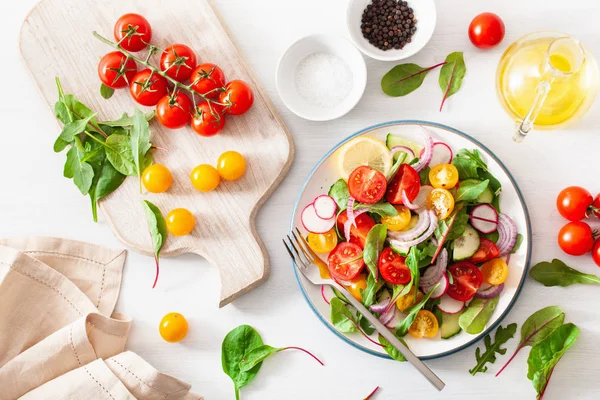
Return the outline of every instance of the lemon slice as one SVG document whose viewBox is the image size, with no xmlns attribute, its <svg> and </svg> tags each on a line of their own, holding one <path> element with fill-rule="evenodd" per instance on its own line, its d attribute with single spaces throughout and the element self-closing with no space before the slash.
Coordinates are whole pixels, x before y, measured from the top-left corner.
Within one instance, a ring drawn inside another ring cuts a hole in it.
<svg viewBox="0 0 600 400">
<path fill-rule="evenodd" d="M 338 158 L 340 173 L 346 181 L 353 170 L 360 166 L 368 166 L 381 172 L 385 175 L 388 173 L 392 165 L 392 158 L 388 149 L 383 142 L 369 137 L 358 137 L 345 144 L 339 151 L 339 160 Z"/>
</svg>

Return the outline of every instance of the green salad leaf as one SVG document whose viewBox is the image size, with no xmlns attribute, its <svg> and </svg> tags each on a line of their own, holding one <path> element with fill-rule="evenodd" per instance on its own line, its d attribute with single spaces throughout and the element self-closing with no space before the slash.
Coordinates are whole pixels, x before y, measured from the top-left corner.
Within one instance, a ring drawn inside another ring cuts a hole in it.
<svg viewBox="0 0 600 400">
<path fill-rule="evenodd" d="M 378 336 L 379 343 L 383 346 L 383 348 L 390 357 L 395 360 L 401 362 L 405 362 L 406 358 L 384 337 L 380 334 Z M 406 345 L 406 343 L 401 337 L 397 337 L 402 343 Z"/>
<path fill-rule="evenodd" d="M 407 310 L 406 311 L 407 315 L 402 321 L 396 328 L 395 332 L 396 336 L 402 337 L 406 335 L 410 327 L 413 323 L 416 318 L 418 313 L 425 305 L 430 298 L 432 294 L 437 288 L 440 284 L 438 283 L 425 295 L 421 302 L 418 303 Z"/>
<path fill-rule="evenodd" d="M 414 63 L 398 64 L 384 75 L 381 81 L 381 87 L 384 93 L 393 97 L 406 96 L 421 86 L 427 74 L 432 70 L 444 64 L 442 63 L 426 68 L 424 68 Z"/>
<path fill-rule="evenodd" d="M 473 334 L 477 334 L 482 332 L 487 324 L 497 306 L 499 299 L 499 295 L 491 299 L 483 299 L 477 298 L 472 300 L 467 308 L 463 312 L 459 318 L 459 326 L 468 333 Z"/>
<path fill-rule="evenodd" d="M 357 327 L 357 323 L 353 314 L 352 313 L 341 300 L 335 297 L 330 300 L 331 310 L 330 318 L 332 323 L 336 329 L 340 332 L 345 333 L 352 333 L 358 331 Z"/>
<path fill-rule="evenodd" d="M 376 295 L 379 286 L 378 283 L 373 275 L 369 274 L 367 278 L 367 286 L 362 292 L 362 302 L 365 307 L 369 307 L 375 303 Z"/>
<path fill-rule="evenodd" d="M 382 224 L 377 224 L 368 232 L 363 253 L 363 259 L 369 270 L 370 275 L 374 276 L 375 280 L 378 281 L 378 264 L 379 258 L 384 246 L 387 235 L 387 226 Z"/>
<path fill-rule="evenodd" d="M 419 176 L 422 187 L 424 185 L 429 185 L 430 183 L 429 177 L 429 173 L 431 169 L 429 166 L 425 166 L 419 173 Z"/>
<path fill-rule="evenodd" d="M 457 191 L 457 195 L 455 200 L 458 202 L 463 201 L 475 201 L 487 188 L 489 184 L 489 179 L 481 182 L 476 182 L 468 180 L 461 183 Z"/>
<path fill-rule="evenodd" d="M 241 363 L 243 362 L 245 355 L 249 353 L 253 350 L 260 347 L 264 344 L 261 337 L 255 329 L 248 325 L 241 325 L 227 334 L 222 344 L 222 366 L 223 370 L 232 380 L 234 384 L 236 400 L 239 400 L 240 396 L 239 392 L 241 388 L 249 384 L 254 378 L 260 369 L 262 362 L 258 362 L 254 367 L 246 371 L 241 371 Z"/>
<path fill-rule="evenodd" d="M 114 127 L 124 127 L 126 128 L 134 126 L 136 116 L 131 116 L 126 113 L 123 113 L 120 118 L 110 121 L 104 121 L 99 124 L 103 126 Z M 145 119 L 149 122 L 153 119 L 155 115 L 155 111 L 151 111 L 144 114 Z"/>
<path fill-rule="evenodd" d="M 247 372 L 251 370 L 271 355 L 275 354 L 277 352 L 283 350 L 269 345 L 262 344 L 264 345 L 255 348 L 249 351 L 245 354 L 243 359 L 240 365 L 240 371 Z"/>
<path fill-rule="evenodd" d="M 369 212 L 377 214 L 383 217 L 386 216 L 394 216 L 398 215 L 398 212 L 392 204 L 385 202 L 379 202 L 381 203 L 369 204 L 357 203 L 354 207 L 355 210 L 364 209 L 368 209 Z"/>
<path fill-rule="evenodd" d="M 97 222 L 97 205 L 98 201 L 113 192 L 122 184 L 126 177 L 115 169 L 105 156 L 102 162 L 94 176 L 94 179 L 90 188 L 89 194 L 92 204 L 93 221 Z"/>
<path fill-rule="evenodd" d="M 445 63 L 440 70 L 439 83 L 441 89 L 444 94 L 440 109 L 441 111 L 447 98 L 458 92 L 462 84 L 462 81 L 466 73 L 466 66 L 464 62 L 463 53 L 461 52 L 453 52 L 447 56 Z"/>
<path fill-rule="evenodd" d="M 511 249 L 511 254 L 513 254 L 517 252 L 520 248 L 523 242 L 524 238 L 524 236 L 518 232 L 515 244 L 513 247 L 512 251 Z"/>
<path fill-rule="evenodd" d="M 438 241 L 442 240 L 442 239 L 447 232 L 447 234 L 445 241 L 449 242 L 461 236 L 465 230 L 469 220 L 469 216 L 467 212 L 467 208 L 460 204 L 455 205 L 455 214 L 449 219 L 439 221 L 434 233 Z"/>
<path fill-rule="evenodd" d="M 152 287 L 154 288 L 158 279 L 159 271 L 159 253 L 167 237 L 167 229 L 165 220 L 159 208 L 149 201 L 143 199 L 142 203 L 147 219 L 148 226 L 153 245 L 153 249 L 156 266 L 156 276 Z"/>
<path fill-rule="evenodd" d="M 100 88 L 100 92 L 101 96 L 105 99 L 109 99 L 113 96 L 114 92 L 114 89 L 102 83 Z"/>
<path fill-rule="evenodd" d="M 574 284 L 600 284 L 600 278 L 594 275 L 583 273 L 567 266 L 565 263 L 558 259 L 555 259 L 551 262 L 541 262 L 537 264 L 531 269 L 529 273 L 532 278 L 537 281 L 548 287 L 557 286 L 565 287 Z"/>
<path fill-rule="evenodd" d="M 386 179 L 389 183 L 392 180 L 398 171 L 400 167 L 404 162 L 408 154 L 404 152 L 400 152 L 395 159 L 394 163 L 391 168 L 389 172 L 387 174 Z"/>
<path fill-rule="evenodd" d="M 517 327 L 517 323 L 512 323 L 505 328 L 500 325 L 496 331 L 494 344 L 492 343 L 490 334 L 486 335 L 484 339 L 485 350 L 482 355 L 480 347 L 476 349 L 476 366 L 469 370 L 469 373 L 474 376 L 477 372 L 484 373 L 488 370 L 487 363 L 495 363 L 496 359 L 496 353 L 504 355 L 508 349 L 500 347 L 515 336 Z"/>
<path fill-rule="evenodd" d="M 64 167 L 63 176 L 73 180 L 75 184 L 82 194 L 86 195 L 88 194 L 92 184 L 94 176 L 94 172 L 91 165 L 81 160 L 85 155 L 85 150 L 81 140 L 77 137 L 73 137 L 73 145 L 67 153 L 67 159 Z"/>
<path fill-rule="evenodd" d="M 347 184 L 344 179 L 341 178 L 333 184 L 329 190 L 328 195 L 333 198 L 336 202 L 340 211 L 346 210 L 349 197 L 350 197 Z"/>
</svg>

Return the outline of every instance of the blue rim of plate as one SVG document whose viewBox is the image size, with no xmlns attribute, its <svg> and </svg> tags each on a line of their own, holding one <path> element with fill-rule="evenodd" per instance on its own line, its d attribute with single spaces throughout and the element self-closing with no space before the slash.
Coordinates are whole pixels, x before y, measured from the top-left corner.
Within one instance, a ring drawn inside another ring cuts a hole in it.
<svg viewBox="0 0 600 400">
<path fill-rule="evenodd" d="M 422 360 L 430 360 L 440 358 L 454 354 L 472 345 L 496 328 L 509 313 L 520 295 L 530 265 L 532 241 L 530 216 L 521 191 L 512 175 L 505 166 L 488 147 L 469 135 L 446 125 L 422 120 L 397 120 L 374 125 L 359 131 L 341 141 L 325 154 L 313 168 L 305 180 L 294 205 L 290 226 L 290 230 L 294 230 L 294 222 L 300 199 L 308 183 L 313 176 L 317 168 L 341 146 L 351 139 L 376 129 L 394 125 L 420 125 L 438 128 L 458 135 L 470 141 L 486 151 L 498 164 L 506 174 L 516 190 L 520 202 L 523 208 L 525 216 L 527 233 L 527 253 L 524 272 L 513 298 L 506 309 L 494 323 L 481 333 L 468 342 L 454 349 L 434 355 L 418 357 Z M 330 324 L 317 310 L 309 299 L 299 276 L 295 262 L 291 262 L 295 277 L 304 298 L 313 312 L 328 329 L 345 342 L 355 348 L 369 354 L 386 359 L 392 359 L 389 355 L 379 353 L 353 342 L 343 334 L 334 329 Z"/>
</svg>

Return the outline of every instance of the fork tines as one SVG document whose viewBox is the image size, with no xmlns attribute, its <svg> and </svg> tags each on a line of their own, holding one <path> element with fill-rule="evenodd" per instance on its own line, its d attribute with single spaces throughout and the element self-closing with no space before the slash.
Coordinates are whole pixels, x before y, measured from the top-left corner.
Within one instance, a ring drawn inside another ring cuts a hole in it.
<svg viewBox="0 0 600 400">
<path fill-rule="evenodd" d="M 306 268 L 315 261 L 314 260 L 308 247 L 308 245 L 302 236 L 298 228 L 295 228 L 296 232 L 292 231 L 291 234 L 286 235 L 288 240 L 289 244 L 283 238 L 282 240 L 286 248 L 292 259 L 298 266 L 302 268 Z"/>
</svg>

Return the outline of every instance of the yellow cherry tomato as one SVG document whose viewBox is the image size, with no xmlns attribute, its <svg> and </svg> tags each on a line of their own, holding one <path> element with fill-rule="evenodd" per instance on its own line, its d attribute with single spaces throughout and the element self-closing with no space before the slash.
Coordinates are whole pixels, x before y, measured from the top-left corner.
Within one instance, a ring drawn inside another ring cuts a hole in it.
<svg viewBox="0 0 600 400">
<path fill-rule="evenodd" d="M 435 166 L 430 170 L 429 175 L 429 179 L 431 184 L 434 188 L 449 189 L 455 187 L 458 182 L 459 178 L 459 174 L 457 169 L 454 165 L 450 164 L 440 164 Z"/>
<path fill-rule="evenodd" d="M 221 179 L 219 173 L 213 166 L 206 164 L 201 164 L 193 169 L 190 175 L 190 179 L 194 187 L 199 191 L 204 192 L 208 192 L 214 190 L 219 184 Z"/>
<path fill-rule="evenodd" d="M 308 245 L 314 252 L 323 254 L 331 252 L 336 246 L 338 242 L 337 234 L 334 228 L 325 233 L 321 234 L 309 233 L 307 239 Z"/>
<path fill-rule="evenodd" d="M 386 225 L 388 230 L 395 231 L 400 231 L 406 228 L 410 224 L 411 220 L 411 211 L 406 207 L 401 205 L 399 206 L 394 206 L 398 213 L 396 216 L 386 216 L 382 217 L 381 222 L 382 224 Z"/>
<path fill-rule="evenodd" d="M 187 321 L 184 316 L 178 313 L 173 312 L 165 315 L 162 319 L 159 326 L 159 332 L 162 338 L 166 341 L 172 343 L 178 342 L 182 340 L 186 335 L 188 331 L 188 325 Z"/>
<path fill-rule="evenodd" d="M 167 191 L 173 183 L 173 178 L 171 173 L 167 167 L 161 164 L 153 164 L 148 167 L 143 171 L 142 176 L 142 182 L 147 191 L 153 193 L 161 193 Z"/>
<path fill-rule="evenodd" d="M 451 214 L 454 209 L 454 198 L 451 193 L 447 190 L 443 189 L 433 189 L 426 199 L 426 208 L 430 210 L 434 210 L 437 216 L 440 220 L 447 218 Z"/>
<path fill-rule="evenodd" d="M 412 215 L 408 225 L 403 229 L 401 230 L 404 231 L 409 230 L 413 228 L 417 225 L 419 218 L 417 215 Z"/>
<path fill-rule="evenodd" d="M 177 236 L 184 236 L 192 232 L 195 225 L 195 219 L 192 213 L 186 209 L 182 208 L 177 208 L 168 213 L 166 219 L 166 225 L 167 229 L 172 235 Z"/>
<path fill-rule="evenodd" d="M 481 270 L 483 276 L 483 280 L 487 283 L 491 285 L 498 285 L 505 282 L 508 276 L 508 266 L 505 260 L 501 258 L 495 258 L 484 263 Z"/>
<path fill-rule="evenodd" d="M 423 293 L 417 290 L 417 288 L 413 286 L 413 287 L 409 293 L 405 295 L 398 298 L 396 302 L 396 305 L 399 310 L 403 312 L 423 299 Z"/>
<path fill-rule="evenodd" d="M 355 278 L 351 281 L 351 285 L 345 287 L 349 293 L 359 301 L 362 302 L 362 295 L 361 290 L 365 290 L 367 286 L 366 275 L 360 274 Z"/>
<path fill-rule="evenodd" d="M 223 179 L 228 180 L 236 180 L 240 178 L 244 175 L 246 168 L 246 162 L 243 156 L 239 153 L 235 151 L 228 151 L 220 155 L 217 164 L 217 168 L 220 175 Z"/>
<path fill-rule="evenodd" d="M 416 338 L 432 338 L 436 336 L 438 332 L 439 328 L 438 320 L 433 313 L 427 310 L 420 310 L 417 315 L 417 316 L 408 331 L 410 335 Z"/>
</svg>

